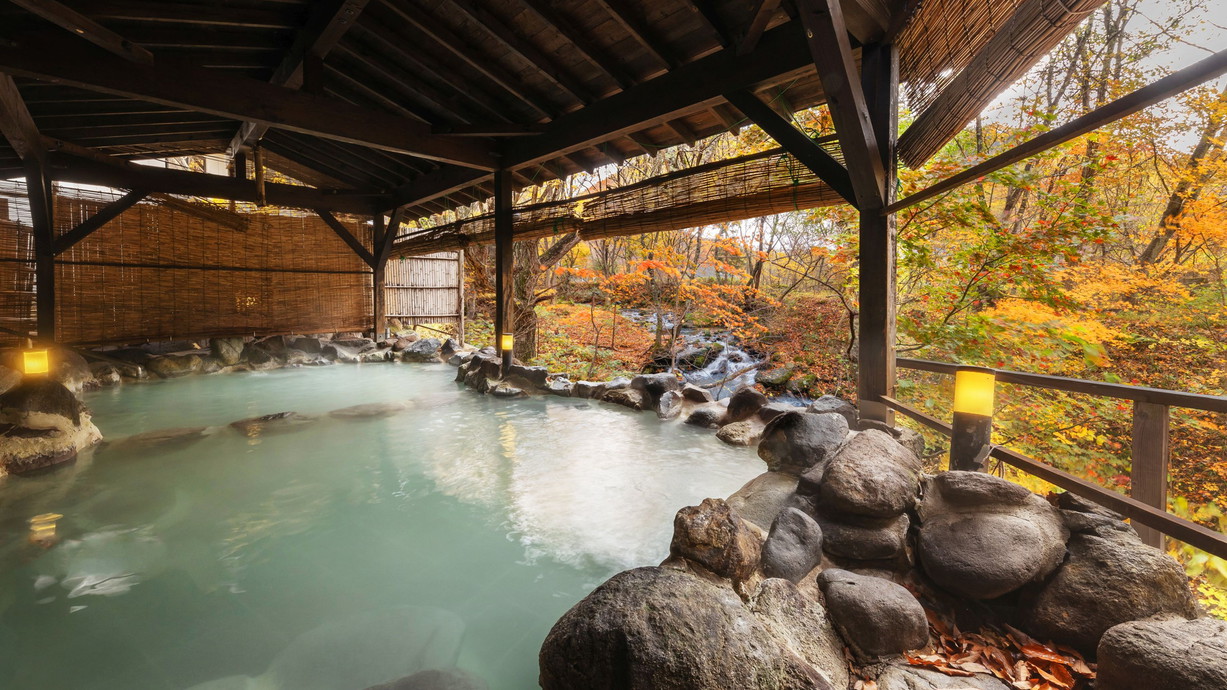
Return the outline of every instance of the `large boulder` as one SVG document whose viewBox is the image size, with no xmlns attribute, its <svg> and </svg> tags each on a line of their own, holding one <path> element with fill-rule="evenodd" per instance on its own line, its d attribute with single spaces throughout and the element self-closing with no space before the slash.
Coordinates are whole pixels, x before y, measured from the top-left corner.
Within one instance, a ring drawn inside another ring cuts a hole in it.
<svg viewBox="0 0 1227 690">
<path fill-rule="evenodd" d="M 724 419 L 726 412 L 725 407 L 718 403 L 706 403 L 701 404 L 694 408 L 686 418 L 685 423 L 690 425 L 713 429 L 719 428 Z"/>
<path fill-rule="evenodd" d="M 937 584 L 951 593 L 973 599 L 993 599 L 1045 578 L 1060 565 L 1065 555 L 1065 543 L 1069 535 L 1058 510 L 1041 497 L 1016 484 L 980 472 L 950 471 L 928 479 L 918 511 L 921 523 L 917 543 L 920 561 L 927 575 Z"/>
<path fill-rule="evenodd" d="M 439 351 L 441 344 L 439 340 L 434 338 L 422 338 L 412 343 L 401 352 L 401 360 L 407 362 L 435 362 L 439 360 Z"/>
<path fill-rule="evenodd" d="M 547 387 L 546 386 L 549 375 L 548 369 L 543 366 L 529 366 L 518 364 L 512 364 L 508 369 L 508 377 L 516 380 L 530 387 L 539 389 Z"/>
<path fill-rule="evenodd" d="M 675 516 L 673 537 L 670 547 L 670 557 L 679 557 L 700 565 L 717 575 L 737 581 L 748 580 L 758 566 L 760 558 L 760 541 L 750 526 L 734 513 L 723 499 L 707 498 L 700 505 L 682 508 Z"/>
<path fill-rule="evenodd" d="M 644 391 L 629 387 L 609 390 L 600 398 L 604 401 L 623 406 L 635 410 L 645 410 L 650 408 L 651 402 L 648 396 Z"/>
<path fill-rule="evenodd" d="M 746 483 L 727 499 L 727 504 L 739 516 L 765 531 L 772 525 L 776 517 L 792 500 L 798 481 L 794 475 L 772 472 L 765 472 Z"/>
<path fill-rule="evenodd" d="M 821 466 L 813 468 L 802 475 L 799 490 L 806 492 L 816 491 L 823 509 L 832 514 L 846 514 L 875 518 L 891 518 L 913 508 L 919 492 L 921 463 L 917 457 L 887 434 L 871 430 L 856 434 L 833 455 L 823 471 Z"/>
<path fill-rule="evenodd" d="M 762 406 L 757 412 L 756 417 L 759 421 L 765 423 L 769 422 L 776 417 L 789 412 L 804 412 L 803 407 L 795 404 L 784 402 L 771 402 Z"/>
<path fill-rule="evenodd" d="M 720 690 L 760 688 L 826 690 L 842 690 L 849 683 L 842 643 L 834 632 L 822 607 L 800 593 L 794 585 L 782 579 L 766 579 L 750 602 L 743 601 L 732 589 L 715 581 L 672 568 L 652 567 L 629 570 L 612 577 L 566 613 L 551 630 L 540 651 L 540 686 L 545 690 Z"/>
<path fill-rule="evenodd" d="M 743 421 L 755 416 L 764 405 L 768 404 L 768 400 L 765 395 L 747 386 L 743 386 L 733 393 L 729 400 L 725 422 L 729 423 Z"/>
<path fill-rule="evenodd" d="M 785 508 L 777 516 L 771 525 L 768 536 L 761 548 L 761 570 L 766 578 L 782 578 L 797 584 L 822 561 L 822 530 L 810 516 L 794 508 Z"/>
<path fill-rule="evenodd" d="M 667 392 L 681 391 L 681 384 L 676 376 L 670 373 L 659 373 L 657 374 L 642 374 L 635 377 L 631 380 L 630 387 L 643 392 L 654 402 L 659 400 Z"/>
<path fill-rule="evenodd" d="M 863 658 L 895 654 L 928 646 L 928 624 L 924 608 L 907 589 L 891 581 L 838 569 L 828 569 L 820 573 L 817 580 L 825 599 L 827 608 L 837 629 L 851 648 Z"/>
<path fill-rule="evenodd" d="M 279 368 L 284 362 L 284 349 L 281 353 L 283 357 L 278 357 L 274 349 L 264 344 L 254 342 L 246 344 L 241 359 L 253 370 L 259 371 Z M 340 361 L 342 356 L 334 353 L 332 357 Z M 152 369 L 152 362 L 148 366 Z"/>
<path fill-rule="evenodd" d="M 816 465 L 824 465 L 847 438 L 849 428 L 846 420 L 839 414 L 814 414 L 789 412 L 775 418 L 767 424 L 758 447 L 758 454 L 766 463 L 770 470 L 800 475 Z"/>
<path fill-rule="evenodd" d="M 1112 627 L 1102 637 L 1098 646 L 1098 675 L 1096 686 L 1098 690 L 1220 689 L 1227 688 L 1227 622 L 1208 618 L 1194 620 L 1164 620 L 1128 622 Z"/>
<path fill-rule="evenodd" d="M 1069 556 L 1057 572 L 1043 587 L 1026 608 L 1025 625 L 1032 634 L 1093 653 L 1103 634 L 1110 628 L 1119 624 L 1159 615 L 1170 617 L 1195 618 L 1198 614 L 1198 608 L 1186 575 L 1179 563 L 1162 551 L 1144 544 L 1134 534 L 1109 530 L 1104 532 L 1075 534 L 1068 542 Z"/>
<path fill-rule="evenodd" d="M 49 377 L 27 377 L 17 386 L 0 395 L 0 437 L 4 437 L 4 443 L 0 445 L 0 474 L 31 472 L 72 460 L 80 451 L 101 441 L 103 437 L 91 420 L 88 411 L 78 398 L 62 384 Z"/>
<path fill-rule="evenodd" d="M 226 366 L 232 366 L 238 364 L 242 359 L 243 352 L 245 347 L 245 340 L 241 337 L 234 337 L 232 338 L 214 338 L 210 339 L 210 350 L 213 357 Z"/>
<path fill-rule="evenodd" d="M 858 421 L 858 413 L 856 407 L 851 403 L 835 396 L 829 395 L 823 395 L 808 406 L 807 412 L 818 414 L 837 413 L 845 418 L 851 428 L 855 428 Z"/>
</svg>

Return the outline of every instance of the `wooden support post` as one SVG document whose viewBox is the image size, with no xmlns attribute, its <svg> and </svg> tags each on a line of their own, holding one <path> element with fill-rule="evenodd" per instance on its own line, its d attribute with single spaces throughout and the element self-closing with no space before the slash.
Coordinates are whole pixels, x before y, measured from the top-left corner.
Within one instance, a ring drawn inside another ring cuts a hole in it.
<svg viewBox="0 0 1227 690">
<path fill-rule="evenodd" d="M 510 293 L 513 270 L 513 229 L 512 180 L 510 172 L 506 170 L 497 170 L 494 175 L 495 225 L 495 286 L 496 292 L 495 337 L 495 346 L 499 351 L 503 361 L 504 373 L 511 363 L 513 354 L 511 349 L 503 350 L 502 334 L 511 333 L 513 321 L 511 309 Z"/>
<path fill-rule="evenodd" d="M 458 321 L 457 337 L 460 345 L 463 346 L 465 342 L 465 317 L 466 313 L 465 296 L 465 253 L 462 248 L 457 251 L 457 287 Z"/>
<path fill-rule="evenodd" d="M 54 234 L 54 208 L 52 183 L 44 168 L 35 161 L 30 161 L 27 166 L 27 189 L 33 227 L 36 265 L 36 329 L 38 340 L 46 345 L 56 342 Z"/>
<path fill-rule="evenodd" d="M 1131 471 L 1131 497 L 1163 511 L 1167 511 L 1168 480 L 1170 456 L 1170 408 L 1166 405 L 1136 401 L 1133 408 L 1132 464 Z M 1133 525 L 1144 543 L 1162 549 L 1164 545 L 1163 533 L 1153 528 L 1142 525 Z"/>
<path fill-rule="evenodd" d="M 263 152 L 261 147 L 257 146 L 253 150 L 254 174 L 255 183 L 256 203 L 257 207 L 263 207 L 267 205 L 267 201 Z"/>
<path fill-rule="evenodd" d="M 385 278 L 386 257 L 376 256 L 372 274 L 373 296 L 373 339 L 379 340 L 383 332 L 386 319 Z M 382 213 L 377 213 L 373 218 L 372 237 L 377 253 L 384 243 L 387 230 L 384 225 L 384 218 Z"/>
<path fill-rule="evenodd" d="M 880 183 L 884 195 L 881 205 L 860 208 L 860 261 L 858 353 L 858 397 L 860 418 L 893 423 L 893 410 L 878 401 L 881 396 L 894 396 L 896 378 L 895 365 L 896 318 L 896 222 L 893 214 L 882 214 L 881 209 L 893 200 L 896 183 L 895 144 L 897 127 L 898 79 L 897 53 L 893 45 L 867 45 L 862 48 L 862 86 L 884 178 Z"/>
</svg>

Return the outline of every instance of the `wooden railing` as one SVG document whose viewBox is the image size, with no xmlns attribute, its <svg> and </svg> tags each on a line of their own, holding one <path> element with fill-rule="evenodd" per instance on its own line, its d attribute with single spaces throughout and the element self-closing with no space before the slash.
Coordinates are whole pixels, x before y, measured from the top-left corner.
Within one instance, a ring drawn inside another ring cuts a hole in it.
<svg viewBox="0 0 1227 690">
<path fill-rule="evenodd" d="M 1126 496 L 1004 447 L 992 446 L 990 456 L 1059 487 L 1100 504 L 1129 518 L 1145 542 L 1161 547 L 1164 534 L 1222 558 L 1227 558 L 1227 535 L 1170 514 L 1166 511 L 1170 452 L 1170 407 L 1176 407 L 1227 414 L 1227 397 L 1187 393 L 1167 390 L 994 369 L 997 382 L 1133 401 L 1133 425 L 1131 479 L 1131 494 Z M 951 425 L 890 397 L 882 397 L 881 403 L 940 433 L 951 435 Z M 896 363 L 902 368 L 954 375 L 959 365 L 900 357 Z"/>
</svg>

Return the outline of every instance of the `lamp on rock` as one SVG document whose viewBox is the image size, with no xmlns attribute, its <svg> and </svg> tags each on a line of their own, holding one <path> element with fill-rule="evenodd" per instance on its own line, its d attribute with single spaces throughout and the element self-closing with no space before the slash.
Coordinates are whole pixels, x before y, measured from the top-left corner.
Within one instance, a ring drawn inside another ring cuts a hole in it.
<svg viewBox="0 0 1227 690">
<path fill-rule="evenodd" d="M 48 349 L 27 349 L 22 352 L 22 370 L 25 375 L 44 375 L 50 372 L 50 358 Z"/>
<path fill-rule="evenodd" d="M 966 366 L 956 370 L 950 457 L 950 470 L 984 471 L 991 448 L 991 439 L 995 389 L 995 371 L 987 368 Z"/>
</svg>

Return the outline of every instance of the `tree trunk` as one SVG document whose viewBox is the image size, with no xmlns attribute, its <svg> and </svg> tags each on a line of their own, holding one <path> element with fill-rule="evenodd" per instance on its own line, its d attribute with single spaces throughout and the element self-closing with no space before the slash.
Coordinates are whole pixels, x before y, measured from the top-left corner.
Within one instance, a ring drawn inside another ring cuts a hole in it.
<svg viewBox="0 0 1227 690">
<path fill-rule="evenodd" d="M 519 360 L 529 362 L 537 356 L 537 340 L 538 320 L 535 310 L 536 304 L 544 298 L 537 297 L 542 276 L 560 261 L 580 240 L 579 233 L 571 233 L 560 238 L 543 253 L 539 253 L 540 240 L 521 241 L 515 244 L 513 249 L 515 268 L 512 283 L 513 310 L 514 354 Z"/>
</svg>

